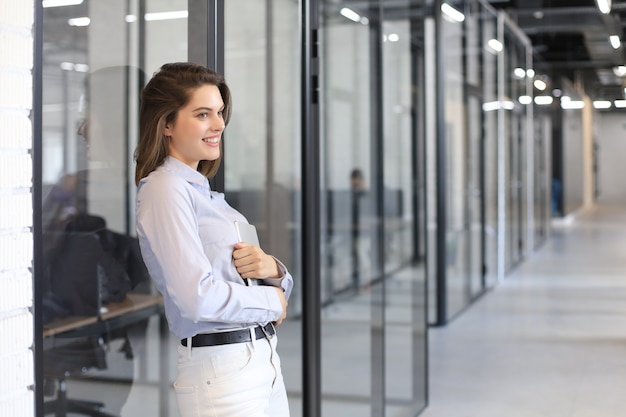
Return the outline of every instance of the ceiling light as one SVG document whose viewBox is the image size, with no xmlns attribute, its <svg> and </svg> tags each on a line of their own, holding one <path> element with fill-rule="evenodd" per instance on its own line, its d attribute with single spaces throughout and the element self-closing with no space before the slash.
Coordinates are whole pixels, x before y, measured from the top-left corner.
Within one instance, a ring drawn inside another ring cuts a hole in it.
<svg viewBox="0 0 626 417">
<path fill-rule="evenodd" d="M 614 74 L 619 77 L 623 77 L 626 76 L 626 66 L 622 65 L 615 67 L 613 69 Z"/>
<path fill-rule="evenodd" d="M 596 0 L 596 4 L 598 8 L 602 14 L 609 14 L 611 10 L 611 0 Z"/>
<path fill-rule="evenodd" d="M 441 8 L 442 13 L 443 11 L 444 17 L 448 17 L 451 21 L 460 23 L 464 21 L 465 20 L 465 16 L 463 13 L 446 3 L 442 3 Z"/>
<path fill-rule="evenodd" d="M 361 16 L 350 8 L 343 8 L 340 10 L 340 14 L 348 19 L 353 21 L 356 22 L 360 22 L 361 18 Z"/>
<path fill-rule="evenodd" d="M 504 100 L 502 101 L 492 101 L 483 103 L 482 107 L 483 111 L 487 112 L 502 109 L 508 110 L 512 110 L 515 108 L 515 104 L 512 101 L 508 100 Z"/>
<path fill-rule="evenodd" d="M 82 4 L 84 0 L 43 0 L 42 3 L 43 8 L 58 7 L 76 5 Z"/>
<path fill-rule="evenodd" d="M 146 13 L 144 17 L 145 17 L 145 21 L 150 21 L 167 20 L 188 18 L 188 10 L 181 10 L 179 11 L 162 12 L 152 13 Z"/>
<path fill-rule="evenodd" d="M 515 76 L 520 79 L 525 78 L 526 74 L 526 71 L 523 69 L 518 67 L 513 70 Z"/>
<path fill-rule="evenodd" d="M 526 72 L 526 73 L 529 78 L 533 78 L 535 75 L 535 71 L 532 69 L 528 69 Z"/>
<path fill-rule="evenodd" d="M 611 102 L 607 100 L 595 100 L 593 103 L 593 107 L 596 109 L 607 109 L 611 107 Z"/>
<path fill-rule="evenodd" d="M 578 100 L 571 100 L 571 98 L 564 96 L 561 100 L 561 108 L 564 109 L 583 109 L 584 107 L 584 101 Z"/>
<path fill-rule="evenodd" d="M 618 49 L 621 45 L 621 41 L 619 36 L 615 35 L 611 35 L 609 38 L 611 44 L 614 49 Z"/>
<path fill-rule="evenodd" d="M 90 23 L 90 18 L 88 17 L 79 17 L 77 18 L 73 18 L 68 20 L 68 24 L 71 26 L 80 27 L 88 26 Z"/>
<path fill-rule="evenodd" d="M 615 100 L 614 103 L 615 107 L 618 108 L 626 108 L 626 100 L 622 100 L 624 99 L 620 100 Z"/>
<path fill-rule="evenodd" d="M 545 95 L 547 96 L 535 96 L 534 100 L 537 105 L 547 105 L 552 104 L 553 100 L 552 96 L 549 96 Z"/>
<path fill-rule="evenodd" d="M 84 72 L 88 72 L 90 67 L 86 64 L 75 63 L 69 62 L 64 62 L 60 63 L 60 65 L 61 70 L 69 71 Z"/>
<path fill-rule="evenodd" d="M 392 33 L 388 35 L 388 40 L 391 42 L 398 42 L 399 40 L 399 35 L 396 33 Z"/>
<path fill-rule="evenodd" d="M 483 103 L 482 107 L 484 112 L 494 111 L 499 109 L 500 107 L 500 102 L 498 101 L 490 101 L 492 102 L 487 102 Z"/>
<path fill-rule="evenodd" d="M 487 43 L 487 50 L 495 54 L 500 53 L 503 49 L 503 45 L 501 42 L 496 39 L 490 39 Z"/>
<path fill-rule="evenodd" d="M 547 87 L 547 83 L 542 80 L 538 79 L 533 82 L 534 87 L 541 91 L 544 91 Z"/>
<path fill-rule="evenodd" d="M 532 97 L 525 95 L 518 97 L 518 101 L 522 104 L 527 105 L 525 104 L 530 104 L 532 101 Z"/>
</svg>

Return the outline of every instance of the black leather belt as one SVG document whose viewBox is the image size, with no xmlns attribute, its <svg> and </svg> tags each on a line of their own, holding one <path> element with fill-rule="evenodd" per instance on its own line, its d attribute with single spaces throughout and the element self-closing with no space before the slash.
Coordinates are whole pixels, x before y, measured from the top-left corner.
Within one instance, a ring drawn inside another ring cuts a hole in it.
<svg viewBox="0 0 626 417">
<path fill-rule="evenodd" d="M 227 344 L 248 342 L 251 341 L 251 332 L 249 328 L 245 329 L 231 331 L 212 333 L 199 334 L 192 337 L 192 347 L 199 347 L 223 345 Z M 258 326 L 253 329 L 257 340 L 258 339 L 271 336 L 275 334 L 275 330 L 273 325 L 271 322 L 263 326 Z M 187 339 L 182 339 L 180 343 L 184 346 L 187 346 Z"/>
</svg>

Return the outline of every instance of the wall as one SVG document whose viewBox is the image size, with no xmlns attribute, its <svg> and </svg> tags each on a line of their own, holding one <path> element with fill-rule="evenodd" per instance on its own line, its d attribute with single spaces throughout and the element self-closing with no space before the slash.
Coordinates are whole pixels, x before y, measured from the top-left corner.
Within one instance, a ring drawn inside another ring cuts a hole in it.
<svg viewBox="0 0 626 417">
<path fill-rule="evenodd" d="M 33 298 L 31 268 L 33 256 L 32 219 L 32 161 L 30 151 L 32 147 L 32 125 L 30 121 L 30 111 L 32 107 L 33 23 L 34 11 L 33 2 L 16 2 L 12 0 L 0 0 L 0 254 L 0 335 L 0 416 L 22 417 L 34 415 L 34 399 L 31 387 L 34 382 L 33 359 L 33 318 L 30 310 Z"/>
<path fill-rule="evenodd" d="M 626 203 L 626 186 L 623 179 L 626 178 L 626 165 L 623 161 L 623 156 L 626 155 L 626 118 L 623 112 L 617 113 L 601 113 L 596 118 L 596 128 L 597 136 L 595 139 L 598 146 L 598 159 L 597 161 L 599 173 L 598 184 L 599 191 L 598 202 L 609 204 L 621 204 Z"/>
<path fill-rule="evenodd" d="M 564 175 L 563 183 L 564 207 L 564 214 L 571 214 L 582 208 L 584 201 L 584 170 L 580 168 L 583 167 L 583 152 L 584 148 L 582 110 L 564 110 L 562 127 L 563 139 L 563 153 Z"/>
</svg>

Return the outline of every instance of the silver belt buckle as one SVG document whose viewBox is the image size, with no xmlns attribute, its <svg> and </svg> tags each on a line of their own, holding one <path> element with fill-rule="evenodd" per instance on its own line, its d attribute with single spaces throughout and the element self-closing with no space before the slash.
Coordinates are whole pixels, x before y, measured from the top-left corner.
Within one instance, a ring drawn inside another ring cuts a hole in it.
<svg viewBox="0 0 626 417">
<path fill-rule="evenodd" d="M 269 340 L 273 337 L 273 334 L 269 334 L 265 328 L 265 326 L 260 326 L 261 329 L 264 334 L 266 339 Z M 268 323 L 271 324 L 273 327 L 273 324 L 272 323 Z M 275 335 L 275 330 L 274 333 Z"/>
</svg>

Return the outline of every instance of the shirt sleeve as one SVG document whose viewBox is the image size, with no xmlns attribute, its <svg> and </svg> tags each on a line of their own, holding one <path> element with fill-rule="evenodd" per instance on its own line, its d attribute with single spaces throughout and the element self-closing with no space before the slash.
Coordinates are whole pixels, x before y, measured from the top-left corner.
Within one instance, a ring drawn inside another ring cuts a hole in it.
<svg viewBox="0 0 626 417">
<path fill-rule="evenodd" d="M 285 265 L 279 260 L 274 257 L 275 260 L 278 266 L 279 272 L 282 276 L 278 278 L 267 278 L 262 280 L 264 284 L 269 286 L 280 287 L 283 291 L 287 300 L 288 300 L 292 291 L 293 287 L 293 279 L 291 275 L 288 271 Z"/>
<path fill-rule="evenodd" d="M 225 279 L 219 275 L 219 270 L 214 270 L 203 249 L 203 243 L 200 238 L 197 214 L 194 205 L 194 189 L 183 179 L 161 173 L 155 177 L 158 181 L 147 181 L 141 184 L 137 196 L 137 229 L 146 265 L 159 291 L 175 305 L 183 317 L 195 322 L 206 321 L 232 323 L 246 323 L 276 321 L 282 313 L 282 306 L 274 288 L 261 286 L 248 287 Z"/>
</svg>

